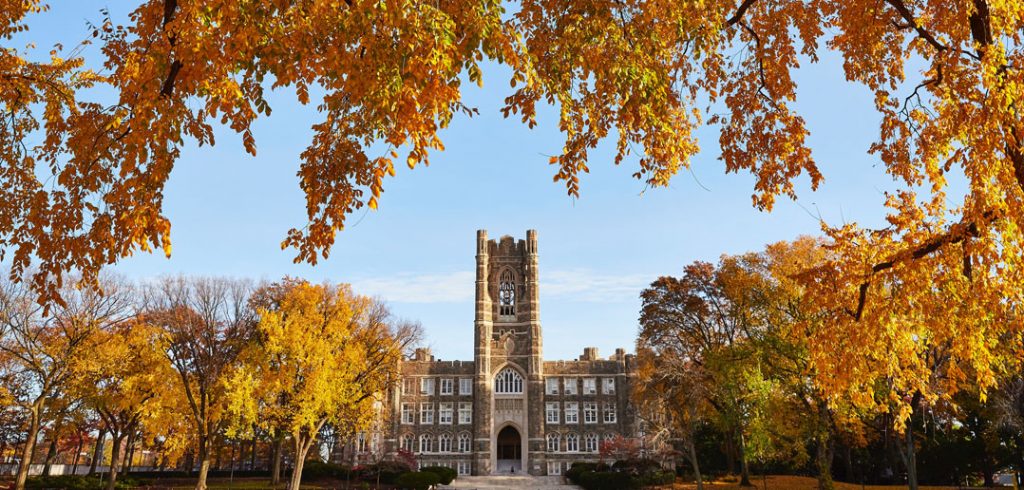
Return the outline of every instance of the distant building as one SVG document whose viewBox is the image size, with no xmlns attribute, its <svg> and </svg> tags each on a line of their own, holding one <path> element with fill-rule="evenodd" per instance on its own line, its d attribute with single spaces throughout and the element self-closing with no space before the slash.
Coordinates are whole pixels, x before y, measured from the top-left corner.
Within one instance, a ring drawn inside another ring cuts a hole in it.
<svg viewBox="0 0 1024 490">
<path fill-rule="evenodd" d="M 499 241 L 489 240 L 485 230 L 477 231 L 476 310 L 474 329 L 475 352 L 473 361 L 436 361 L 427 349 L 420 349 L 400 366 L 402 378 L 399 389 L 390 397 L 392 415 L 383 446 L 384 453 L 395 453 L 400 447 L 416 453 L 421 465 L 443 465 L 456 469 L 459 474 L 529 473 L 535 475 L 561 474 L 573 461 L 597 461 L 600 442 L 621 435 L 631 438 L 638 430 L 629 401 L 631 377 L 635 367 L 635 357 L 619 348 L 609 359 L 600 359 L 596 348 L 588 347 L 576 361 L 544 361 L 539 306 L 538 248 L 536 231 L 528 230 L 526 241 L 504 236 Z"/>
</svg>

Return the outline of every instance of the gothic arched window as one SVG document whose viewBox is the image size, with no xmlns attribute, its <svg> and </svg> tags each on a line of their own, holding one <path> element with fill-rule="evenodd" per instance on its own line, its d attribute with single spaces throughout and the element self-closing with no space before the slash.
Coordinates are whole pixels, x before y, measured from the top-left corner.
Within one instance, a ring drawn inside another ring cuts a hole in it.
<svg viewBox="0 0 1024 490">
<path fill-rule="evenodd" d="M 515 315 L 515 283 L 512 271 L 506 269 L 500 274 L 499 291 L 499 315 L 504 316 L 510 316 Z"/>
<path fill-rule="evenodd" d="M 560 435 L 557 433 L 551 433 L 547 435 L 547 452 L 558 452 L 560 449 Z"/>
<path fill-rule="evenodd" d="M 420 436 L 420 453 L 429 453 L 433 452 L 433 441 L 432 437 L 428 434 L 424 434 Z"/>
<path fill-rule="evenodd" d="M 577 435 L 573 433 L 571 433 L 565 436 L 566 442 L 566 452 L 579 452 L 579 439 Z"/>
<path fill-rule="evenodd" d="M 471 446 L 471 437 L 469 433 L 465 432 L 459 434 L 458 439 L 458 451 L 465 453 L 470 452 Z"/>
<path fill-rule="evenodd" d="M 414 437 L 412 434 L 407 434 L 403 436 L 401 444 L 401 448 L 408 451 L 414 451 L 415 448 Z"/>
<path fill-rule="evenodd" d="M 501 394 L 516 394 L 523 393 L 523 379 L 519 372 L 510 367 L 506 367 L 498 373 L 495 379 L 494 392 Z"/>
<path fill-rule="evenodd" d="M 438 438 L 438 452 L 447 453 L 452 451 L 452 436 L 446 433 L 443 433 Z"/>
</svg>

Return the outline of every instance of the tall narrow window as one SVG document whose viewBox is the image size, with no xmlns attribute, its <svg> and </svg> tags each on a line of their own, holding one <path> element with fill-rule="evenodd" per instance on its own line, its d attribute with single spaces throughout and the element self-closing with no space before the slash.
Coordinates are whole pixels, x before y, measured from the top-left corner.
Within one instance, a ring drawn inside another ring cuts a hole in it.
<svg viewBox="0 0 1024 490">
<path fill-rule="evenodd" d="M 499 372 L 495 379 L 495 393 L 504 394 L 514 394 L 523 393 L 523 378 L 516 370 L 508 367 Z"/>
<path fill-rule="evenodd" d="M 560 448 L 560 437 L 558 433 L 549 433 L 547 436 L 547 452 L 558 452 Z"/>
<path fill-rule="evenodd" d="M 565 437 L 566 441 L 566 452 L 579 452 L 579 439 L 577 435 L 572 432 Z"/>
<path fill-rule="evenodd" d="M 471 437 L 469 433 L 465 432 L 459 434 L 458 439 L 458 451 L 464 453 L 470 452 L 471 446 Z"/>
<path fill-rule="evenodd" d="M 446 433 L 442 433 L 438 438 L 438 452 L 447 453 L 452 451 L 452 436 Z"/>
<path fill-rule="evenodd" d="M 506 270 L 501 273 L 499 289 L 499 314 L 502 316 L 510 316 L 515 315 L 515 284 L 511 270 Z"/>
</svg>

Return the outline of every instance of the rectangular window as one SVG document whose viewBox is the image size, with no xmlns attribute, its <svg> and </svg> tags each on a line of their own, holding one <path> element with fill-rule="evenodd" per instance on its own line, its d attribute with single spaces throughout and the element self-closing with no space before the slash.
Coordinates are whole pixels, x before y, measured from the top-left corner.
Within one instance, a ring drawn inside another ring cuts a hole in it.
<svg viewBox="0 0 1024 490">
<path fill-rule="evenodd" d="M 405 378 L 403 381 L 403 385 L 402 389 L 403 395 L 412 395 L 416 394 L 416 378 Z"/>
<path fill-rule="evenodd" d="M 561 462 L 547 462 L 547 469 L 548 475 L 561 475 L 562 471 Z"/>
<path fill-rule="evenodd" d="M 420 393 L 424 395 L 430 396 L 434 395 L 435 389 L 435 378 L 422 378 L 420 384 Z"/>
<path fill-rule="evenodd" d="M 603 389 L 604 394 L 615 394 L 615 378 L 604 378 L 603 381 L 604 384 Z"/>
<path fill-rule="evenodd" d="M 472 421 L 472 403 L 464 402 L 459 403 L 458 414 L 458 424 L 470 424 Z"/>
<path fill-rule="evenodd" d="M 403 403 L 401 410 L 401 424 L 414 424 L 415 420 L 414 405 L 411 403 Z"/>
<path fill-rule="evenodd" d="M 577 378 L 563 378 L 564 392 L 567 395 L 577 395 Z"/>
<path fill-rule="evenodd" d="M 450 378 L 442 378 L 440 386 L 440 395 L 452 395 L 454 387 L 454 380 Z"/>
<path fill-rule="evenodd" d="M 559 404 L 556 402 L 546 402 L 546 422 L 550 424 L 559 424 Z"/>
<path fill-rule="evenodd" d="M 558 378 L 546 378 L 546 394 L 551 395 L 557 395 L 559 392 L 559 382 Z"/>
<path fill-rule="evenodd" d="M 459 378 L 459 395 L 472 395 L 472 386 L 473 380 L 470 378 Z"/>
<path fill-rule="evenodd" d="M 452 424 L 453 420 L 453 407 L 452 403 L 441 403 L 439 413 L 439 424 Z"/>
<path fill-rule="evenodd" d="M 565 424 L 578 423 L 578 402 L 565 402 Z"/>
<path fill-rule="evenodd" d="M 584 422 L 589 424 L 593 423 L 597 423 L 597 403 L 593 402 L 585 402 L 583 407 L 584 413 Z"/>
<path fill-rule="evenodd" d="M 588 395 L 596 394 L 597 392 L 596 382 L 596 378 L 583 378 L 583 394 Z"/>
<path fill-rule="evenodd" d="M 434 424 L 434 409 L 432 403 L 421 403 L 420 410 L 420 424 Z"/>
<path fill-rule="evenodd" d="M 604 403 L 604 423 L 616 423 L 617 419 L 616 411 L 616 407 L 614 403 Z"/>
<path fill-rule="evenodd" d="M 471 471 L 470 461 L 466 461 L 460 460 L 457 464 L 458 467 L 457 470 L 458 475 L 465 476 L 470 475 Z"/>
</svg>

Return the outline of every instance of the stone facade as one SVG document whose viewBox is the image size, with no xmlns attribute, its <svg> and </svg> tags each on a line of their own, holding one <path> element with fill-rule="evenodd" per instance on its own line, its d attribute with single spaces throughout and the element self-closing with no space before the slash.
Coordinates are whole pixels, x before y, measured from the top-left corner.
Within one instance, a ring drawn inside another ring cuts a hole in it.
<svg viewBox="0 0 1024 490">
<path fill-rule="evenodd" d="M 399 389 L 390 395 L 389 426 L 381 449 L 390 454 L 403 447 L 415 453 L 421 465 L 439 464 L 454 468 L 461 474 L 528 473 L 534 475 L 560 474 L 574 461 L 597 460 L 600 441 L 619 435 L 631 437 L 638 432 L 629 399 L 631 377 L 636 360 L 621 349 L 608 359 L 599 359 L 596 348 L 586 348 L 577 361 L 543 361 L 539 303 L 538 247 L 536 230 L 529 230 L 525 241 L 506 236 L 489 241 L 485 230 L 477 233 L 476 277 L 475 352 L 473 361 L 436 361 L 426 348 L 399 365 L 402 378 Z"/>
</svg>

